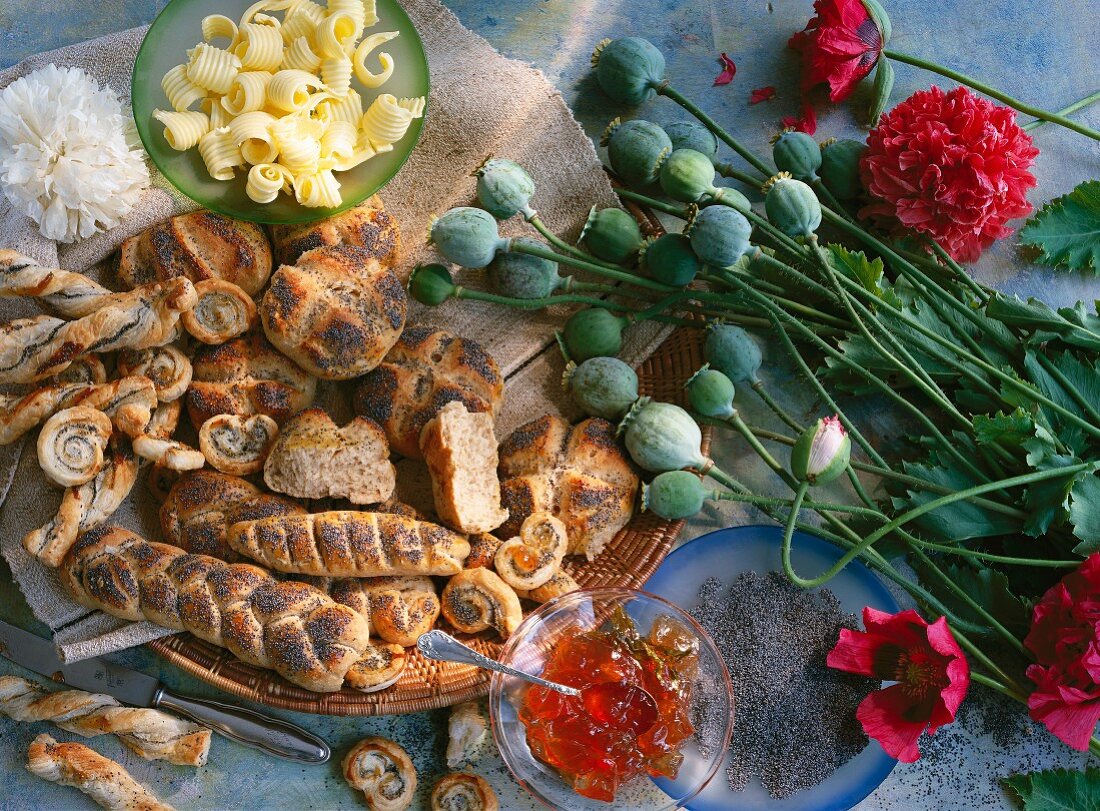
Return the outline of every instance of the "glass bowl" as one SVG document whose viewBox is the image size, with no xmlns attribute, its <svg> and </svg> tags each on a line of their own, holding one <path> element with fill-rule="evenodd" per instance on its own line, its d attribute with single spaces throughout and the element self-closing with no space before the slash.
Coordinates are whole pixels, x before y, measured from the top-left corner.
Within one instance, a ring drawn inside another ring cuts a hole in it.
<svg viewBox="0 0 1100 811">
<path fill-rule="evenodd" d="M 680 749 L 685 758 L 674 784 L 662 779 L 663 790 L 650 777 L 639 777 L 619 788 L 613 803 L 590 799 L 576 793 L 554 768 L 536 759 L 528 747 L 525 726 L 517 714 L 529 683 L 494 672 L 491 683 L 489 705 L 494 739 L 512 775 L 528 792 L 551 808 L 582 811 L 629 807 L 638 811 L 653 811 L 682 808 L 708 784 L 721 766 L 728 748 L 733 724 L 733 699 L 730 678 L 721 657 L 707 633 L 684 611 L 662 598 L 644 592 L 617 588 L 601 588 L 577 591 L 552 600 L 529 615 L 507 641 L 499 660 L 513 667 L 537 675 L 543 671 L 549 654 L 558 642 L 576 633 L 578 626 L 591 629 L 605 622 L 614 609 L 622 607 L 644 637 L 658 618 L 670 616 L 689 629 L 699 641 L 699 664 L 691 695 L 691 718 L 697 732 Z"/>
<path fill-rule="evenodd" d="M 171 0 L 151 25 L 141 45 L 133 70 L 131 103 L 137 130 L 147 153 L 165 178 L 182 193 L 206 208 L 236 218 L 261 223 L 282 224 L 306 222 L 336 214 L 358 204 L 381 189 L 399 170 L 415 147 L 426 116 L 414 119 L 407 133 L 390 152 L 380 154 L 349 170 L 336 173 L 343 203 L 336 208 L 307 208 L 283 193 L 269 205 L 253 202 L 245 193 L 247 172 L 238 171 L 233 180 L 219 181 L 210 177 L 196 147 L 180 152 L 169 147 L 163 136 L 163 126 L 152 118 L 154 109 L 171 109 L 161 86 L 161 79 L 170 69 L 187 60 L 186 51 L 202 40 L 201 19 L 209 14 L 221 14 L 238 21 L 253 0 Z M 396 0 L 375 0 L 379 22 L 365 33 L 399 31 L 401 35 L 385 44 L 384 50 L 392 55 L 395 66 L 393 76 L 378 89 L 367 89 L 353 76 L 352 85 L 362 97 L 364 110 L 381 93 L 389 93 L 399 98 L 429 96 L 429 71 L 423 47 L 414 25 Z"/>
</svg>

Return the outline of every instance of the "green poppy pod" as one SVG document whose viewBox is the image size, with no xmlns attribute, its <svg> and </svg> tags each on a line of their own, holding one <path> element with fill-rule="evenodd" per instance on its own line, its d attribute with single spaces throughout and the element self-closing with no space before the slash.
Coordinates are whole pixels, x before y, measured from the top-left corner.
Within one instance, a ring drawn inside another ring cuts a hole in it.
<svg viewBox="0 0 1100 811">
<path fill-rule="evenodd" d="M 453 296 L 459 290 L 454 284 L 450 273 L 446 267 L 437 263 L 419 265 L 415 268 L 410 276 L 408 284 L 408 292 L 413 299 L 428 306 L 438 306 Z"/>
<path fill-rule="evenodd" d="M 621 122 L 616 118 L 609 126 L 601 140 L 606 149 L 611 167 L 622 180 L 629 185 L 641 187 L 657 181 L 661 164 L 673 148 L 668 136 L 660 126 L 652 122 L 639 119 Z"/>
<path fill-rule="evenodd" d="M 487 267 L 487 274 L 493 291 L 502 295 L 520 299 L 538 299 L 551 296 L 555 291 L 568 285 L 571 277 L 561 277 L 557 262 L 538 256 L 510 251 L 499 252 Z M 540 241 L 525 237 L 518 237 L 513 240 L 514 244 L 536 247 L 545 247 Z"/>
<path fill-rule="evenodd" d="M 663 191 L 673 199 L 683 202 L 699 202 L 705 199 L 712 199 L 719 191 L 714 184 L 715 172 L 712 161 L 705 155 L 692 149 L 677 149 L 670 154 L 660 168 L 660 183 Z"/>
<path fill-rule="evenodd" d="M 821 148 L 822 158 L 819 174 L 824 185 L 838 199 L 847 201 L 857 199 L 863 192 L 859 168 L 860 162 L 867 149 L 866 144 L 850 139 L 840 139 L 826 142 Z"/>
<path fill-rule="evenodd" d="M 702 435 L 698 425 L 688 412 L 673 404 L 653 401 L 650 397 L 642 397 L 635 403 L 619 425 L 619 429 L 631 458 L 644 470 L 657 473 L 688 468 L 703 469 L 709 462 L 701 450 Z"/>
<path fill-rule="evenodd" d="M 812 188 L 803 182 L 790 177 L 787 173 L 783 172 L 770 179 L 765 186 L 765 209 L 769 221 L 787 235 L 793 237 L 810 237 L 820 225 L 822 217 L 820 204 Z"/>
<path fill-rule="evenodd" d="M 665 125 L 664 130 L 671 141 L 673 149 L 692 149 L 703 154 L 712 159 L 716 156 L 720 144 L 715 134 L 699 122 L 691 121 L 682 121 Z"/>
<path fill-rule="evenodd" d="M 594 357 L 612 357 L 618 354 L 622 347 L 622 333 L 629 322 L 625 317 L 618 316 L 605 309 L 599 308 L 591 308 L 577 311 L 569 317 L 563 327 L 562 338 L 571 359 L 579 363 Z"/>
<path fill-rule="evenodd" d="M 615 101 L 633 105 L 643 102 L 653 94 L 657 86 L 665 79 L 665 60 L 661 52 L 649 41 L 638 37 L 627 37 L 613 40 L 604 40 L 597 46 L 591 60 L 596 72 L 597 80 L 604 92 Z"/>
<path fill-rule="evenodd" d="M 735 209 L 724 205 L 713 205 L 702 209 L 695 213 L 687 227 L 687 232 L 693 250 L 702 262 L 717 267 L 726 267 L 735 263 L 750 247 L 751 226 L 745 217 Z"/>
<path fill-rule="evenodd" d="M 665 233 L 646 245 L 642 254 L 642 261 L 645 269 L 651 278 L 668 285 L 678 287 L 684 287 L 691 283 L 701 269 L 701 263 L 692 249 L 690 239 L 682 234 L 674 233 Z"/>
<path fill-rule="evenodd" d="M 597 257 L 606 261 L 616 263 L 624 263 L 634 258 L 641 247 L 643 240 L 640 228 L 635 219 L 623 209 L 612 207 L 600 209 L 593 205 L 580 237 L 590 252 Z"/>
<path fill-rule="evenodd" d="M 466 268 L 483 268 L 491 262 L 497 252 L 505 248 L 508 241 L 500 237 L 496 221 L 491 214 L 481 209 L 470 207 L 457 207 L 451 209 L 433 221 L 428 239 L 449 261 Z"/>
<path fill-rule="evenodd" d="M 735 390 L 734 384 L 727 375 L 705 364 L 689 379 L 685 385 L 692 408 L 701 415 L 717 419 L 726 419 L 736 414 L 736 409 L 733 405 Z"/>
<path fill-rule="evenodd" d="M 773 161 L 779 170 L 789 172 L 794 178 L 809 183 L 815 182 L 818 178 L 818 170 L 821 165 L 822 159 L 820 148 L 813 138 L 805 133 L 792 130 L 782 133 L 776 140 L 773 146 Z"/>
<path fill-rule="evenodd" d="M 666 520 L 681 520 L 695 515 L 702 509 L 707 493 L 704 484 L 695 473 L 684 470 L 662 472 L 648 484 L 642 485 L 641 502 L 643 510 L 648 510 Z"/>
<path fill-rule="evenodd" d="M 574 400 L 588 415 L 613 420 L 619 420 L 638 398 L 639 383 L 637 373 L 627 364 L 616 357 L 591 357 L 578 365 L 570 362 L 563 376 L 563 386 L 572 396 Z"/>
<path fill-rule="evenodd" d="M 836 415 L 818 420 L 801 434 L 792 449 L 791 456 L 791 472 L 798 481 L 806 482 L 811 485 L 826 484 L 838 478 L 849 465 L 852 440 Z"/>
<path fill-rule="evenodd" d="M 704 357 L 709 365 L 725 374 L 732 382 L 737 383 L 747 381 L 754 384 L 759 381 L 758 371 L 762 362 L 761 350 L 751 336 L 741 327 L 728 324 L 716 323 L 708 326 L 704 347 Z"/>
<path fill-rule="evenodd" d="M 523 167 L 510 159 L 489 158 L 474 173 L 477 179 L 477 198 L 482 207 L 499 220 L 507 219 L 521 212 L 528 218 L 535 215 L 528 203 L 535 190 L 534 181 Z"/>
</svg>

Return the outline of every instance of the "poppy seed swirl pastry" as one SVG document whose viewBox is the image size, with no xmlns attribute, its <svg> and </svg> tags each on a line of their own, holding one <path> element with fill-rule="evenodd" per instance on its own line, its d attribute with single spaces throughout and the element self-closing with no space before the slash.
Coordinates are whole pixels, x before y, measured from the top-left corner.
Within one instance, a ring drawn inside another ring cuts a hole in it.
<svg viewBox="0 0 1100 811">
<path fill-rule="evenodd" d="M 494 560 L 494 568 L 501 578 L 516 590 L 531 591 L 547 583 L 559 571 L 568 548 L 568 540 L 565 525 L 550 513 L 534 513 L 523 522 L 519 536 L 504 542 L 497 551 Z"/>
<path fill-rule="evenodd" d="M 44 474 L 53 482 L 63 487 L 79 486 L 93 479 L 104 467 L 104 453 L 113 429 L 110 418 L 99 410 L 86 406 L 76 406 L 56 413 L 47 420 L 39 434 L 37 442 L 37 452 L 39 464 Z"/>
<path fill-rule="evenodd" d="M 188 333 L 204 344 L 222 344 L 249 331 L 256 322 L 257 308 L 251 297 L 237 285 L 221 279 L 208 279 L 195 284 L 197 299 L 195 307 L 181 315 L 181 322 Z"/>
<path fill-rule="evenodd" d="M 388 576 L 369 578 L 339 578 L 317 585 L 336 601 L 352 608 L 368 619 L 372 635 L 380 638 L 386 642 L 408 647 L 415 645 L 417 639 L 432 628 L 440 613 L 440 602 L 431 578 L 424 576 Z"/>
<path fill-rule="evenodd" d="M 452 577 L 444 588 L 441 599 L 442 614 L 452 626 L 462 632 L 471 634 L 492 628 L 498 632 L 502 638 L 507 638 L 519 625 L 523 618 L 521 605 L 515 591 L 494 572 L 486 568 L 476 568 L 462 571 Z"/>
<path fill-rule="evenodd" d="M 178 348 L 171 344 L 139 350 L 126 349 L 119 353 L 117 365 L 119 374 L 123 376 L 135 375 L 147 377 L 153 383 L 159 402 L 172 402 L 178 400 L 186 391 L 192 379 L 192 364 L 188 357 Z"/>
<path fill-rule="evenodd" d="M 382 737 L 368 737 L 358 742 L 345 756 L 342 762 L 343 775 L 350 786 L 363 792 L 367 806 L 372 811 L 403 811 L 411 806 L 416 792 L 417 776 L 415 768 L 406 751 L 394 742 Z"/>
<path fill-rule="evenodd" d="M 480 776 L 467 773 L 452 773 L 441 777 L 436 783 L 431 794 L 431 811 L 499 811 L 499 802 L 494 791 L 486 780 Z"/>
<path fill-rule="evenodd" d="M 256 415 L 249 417 L 226 414 L 212 417 L 202 424 L 198 433 L 199 447 L 207 462 L 220 472 L 232 475 L 246 475 L 260 471 L 279 433 L 278 423 L 266 415 Z"/>
</svg>

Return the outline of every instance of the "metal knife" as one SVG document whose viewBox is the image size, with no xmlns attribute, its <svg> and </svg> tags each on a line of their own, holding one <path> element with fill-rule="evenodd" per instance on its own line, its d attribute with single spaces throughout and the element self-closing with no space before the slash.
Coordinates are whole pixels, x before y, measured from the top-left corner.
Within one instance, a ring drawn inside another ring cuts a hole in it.
<svg viewBox="0 0 1100 811">
<path fill-rule="evenodd" d="M 94 693 L 107 693 L 127 705 L 168 710 L 189 718 L 237 742 L 285 759 L 314 764 L 325 763 L 332 751 L 324 740 L 297 726 L 250 710 L 206 699 L 199 699 L 173 694 L 155 678 L 99 658 L 94 658 L 69 664 L 63 663 L 52 642 L 0 621 L 0 653 L 22 666 L 55 681 Z"/>
</svg>

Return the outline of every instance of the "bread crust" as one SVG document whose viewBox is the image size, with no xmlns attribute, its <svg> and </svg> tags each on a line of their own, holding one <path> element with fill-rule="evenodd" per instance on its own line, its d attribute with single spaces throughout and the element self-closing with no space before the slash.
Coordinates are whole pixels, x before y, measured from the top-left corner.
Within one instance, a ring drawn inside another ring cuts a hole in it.
<svg viewBox="0 0 1100 811">
<path fill-rule="evenodd" d="M 305 253 L 318 247 L 346 244 L 361 248 L 385 267 L 397 269 L 401 243 L 399 226 L 395 218 L 384 210 L 383 202 L 377 194 L 365 201 L 339 214 L 314 222 L 290 225 L 272 225 L 271 232 L 276 265 L 293 265 Z M 409 275 L 399 274 L 404 280 Z"/>
</svg>

